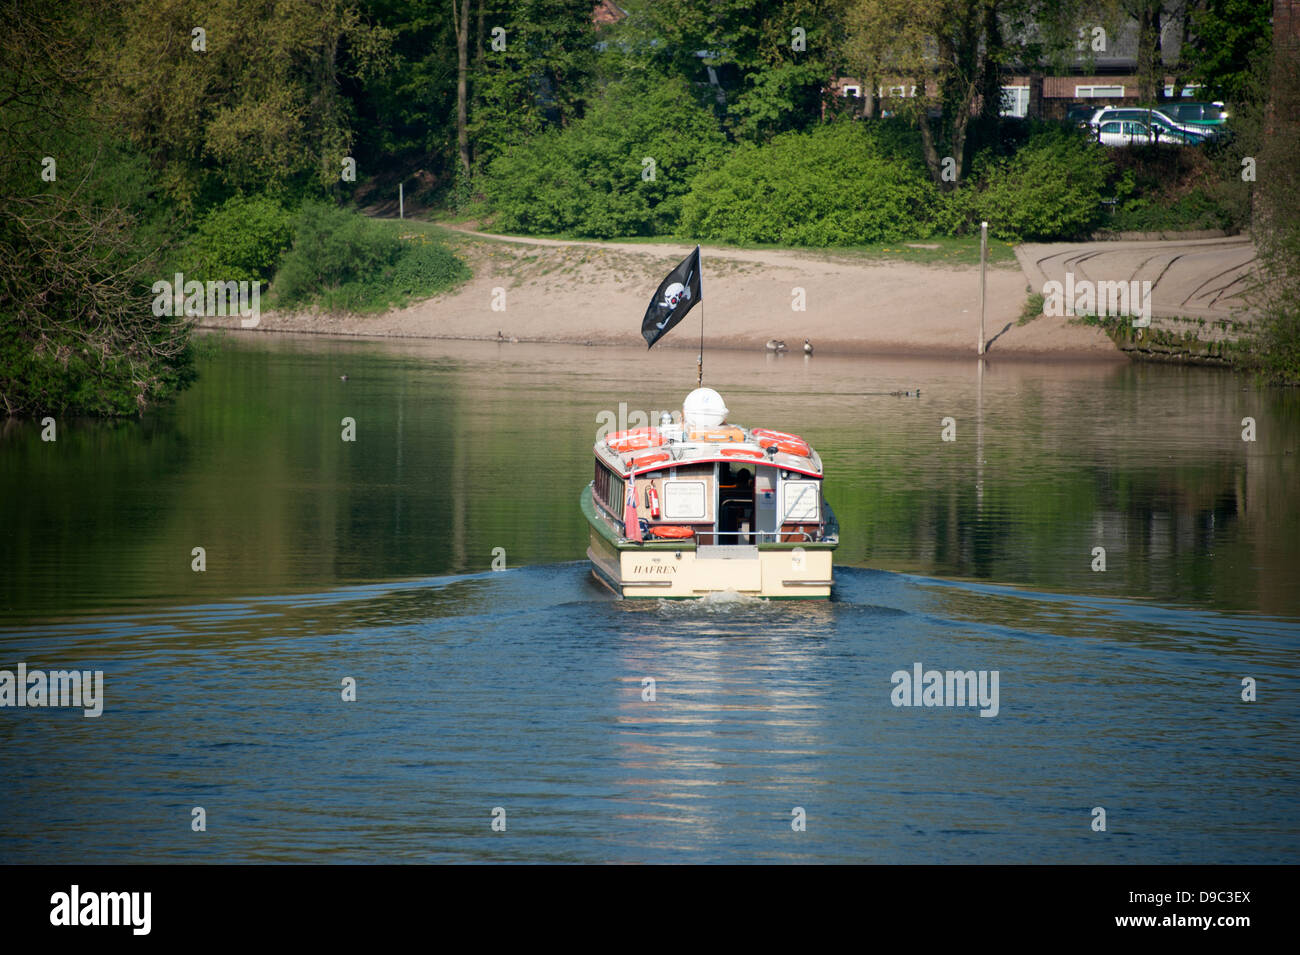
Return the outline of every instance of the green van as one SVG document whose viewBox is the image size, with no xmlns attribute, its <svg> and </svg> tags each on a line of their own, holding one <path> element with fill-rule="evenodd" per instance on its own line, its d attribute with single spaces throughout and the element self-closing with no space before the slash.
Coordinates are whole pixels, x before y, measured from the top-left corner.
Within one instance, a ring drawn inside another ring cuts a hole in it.
<svg viewBox="0 0 1300 955">
<path fill-rule="evenodd" d="M 1228 114 L 1223 102 L 1167 102 L 1161 105 L 1161 110 L 1180 123 L 1192 126 L 1198 126 L 1214 129 L 1226 125 Z"/>
</svg>

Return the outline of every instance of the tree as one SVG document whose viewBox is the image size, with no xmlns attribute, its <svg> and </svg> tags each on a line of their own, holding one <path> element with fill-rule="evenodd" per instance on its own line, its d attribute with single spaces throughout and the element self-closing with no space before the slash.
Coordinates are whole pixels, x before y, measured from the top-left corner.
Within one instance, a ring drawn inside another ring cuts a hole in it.
<svg viewBox="0 0 1300 955">
<path fill-rule="evenodd" d="M 471 107 L 469 129 L 473 167 L 477 173 L 496 156 L 547 128 L 565 128 L 581 117 L 594 86 L 598 56 L 596 35 L 591 21 L 592 3 L 587 0 L 486 0 L 480 6 L 482 57 L 471 77 Z"/>
<path fill-rule="evenodd" d="M 915 86 L 916 96 L 898 98 L 894 107 L 918 123 L 927 168 L 933 181 L 943 189 L 956 188 L 956 179 L 945 175 L 944 151 L 962 173 L 967 167 L 966 140 L 972 114 L 981 90 L 987 87 L 990 70 L 995 70 L 1000 47 L 996 13 L 994 0 L 850 0 L 846 15 L 844 50 L 846 62 L 863 76 L 898 79 L 906 86 Z M 931 123 L 931 112 L 938 114 L 939 136 Z"/>
<path fill-rule="evenodd" d="M 1191 79 L 1203 86 L 1206 97 L 1221 98 L 1234 106 L 1248 99 L 1257 99 L 1266 88 L 1254 75 L 1256 65 L 1268 59 L 1272 34 L 1271 24 L 1272 0 L 1203 0 L 1205 6 L 1192 12 L 1190 19 L 1190 34 L 1183 49 L 1183 62 L 1188 67 Z"/>
<path fill-rule="evenodd" d="M 389 66 L 392 31 L 365 23 L 358 8 L 345 0 L 263 0 L 252 10 L 238 0 L 137 0 L 102 24 L 116 41 L 101 44 L 95 57 L 104 80 L 101 94 L 134 143 L 159 167 L 162 185 L 185 213 L 237 190 L 329 189 L 340 181 L 341 160 L 350 154 L 353 138 L 347 101 L 341 95 L 340 81 L 345 72 L 364 77 Z"/>
<path fill-rule="evenodd" d="M 447 0 L 362 0 L 362 16 L 392 33 L 391 68 L 359 77 L 349 68 L 341 77 L 341 93 L 350 103 L 354 136 L 352 154 L 357 158 L 359 178 L 377 171 L 403 173 L 415 166 L 426 185 L 449 183 L 457 165 L 457 116 L 455 105 L 457 78 L 457 58 L 455 28 Z"/>
<path fill-rule="evenodd" d="M 628 45 L 645 69 L 686 78 L 706 98 L 713 101 L 729 129 L 737 138 L 762 141 L 788 130 L 806 128 L 820 120 L 822 91 L 830 79 L 837 49 L 843 0 L 774 0 L 759 4 L 744 0 L 628 0 L 629 18 L 621 27 L 620 42 Z"/>
<path fill-rule="evenodd" d="M 193 378 L 185 319 L 151 312 L 149 288 L 158 271 L 158 248 L 169 239 L 170 210 L 158 203 L 147 163 L 93 107 L 99 78 L 93 63 L 96 48 L 105 44 L 103 26 L 112 20 L 113 6 L 105 0 L 92 0 L 80 5 L 58 5 L 37 0 L 11 0 L 4 5 L 7 25 L 0 39 L 0 134 L 7 146 L 0 158 L 0 185 L 6 200 L 0 204 L 0 402 L 6 415 L 75 412 L 114 415 L 137 413 L 165 399 Z"/>
<path fill-rule="evenodd" d="M 450 0 L 456 37 L 457 57 L 457 138 L 461 172 L 467 178 L 471 172 L 468 124 L 468 84 L 469 62 L 470 6 L 469 0 L 461 0 L 458 10 L 457 0 Z"/>
<path fill-rule="evenodd" d="M 1079 27 L 1100 21 L 1110 0 L 844 0 L 841 58 L 849 72 L 871 82 L 916 89 L 914 96 L 893 97 L 889 108 L 912 119 L 919 128 L 925 161 L 932 179 L 941 189 L 952 190 L 969 169 L 971 124 L 977 117 L 996 128 L 1002 103 L 1001 77 L 1008 66 L 1031 71 L 1048 63 L 1063 65 L 1067 54 L 1075 51 Z M 960 176 L 944 175 L 953 166 Z"/>
</svg>

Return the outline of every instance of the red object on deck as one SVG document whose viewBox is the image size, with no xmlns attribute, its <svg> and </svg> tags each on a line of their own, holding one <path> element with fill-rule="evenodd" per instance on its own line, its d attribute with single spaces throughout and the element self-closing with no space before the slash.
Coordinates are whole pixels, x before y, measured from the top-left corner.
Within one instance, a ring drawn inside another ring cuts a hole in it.
<svg viewBox="0 0 1300 955">
<path fill-rule="evenodd" d="M 650 527 L 650 532 L 652 536 L 660 538 L 675 539 L 681 539 L 691 537 L 694 533 L 694 529 L 688 526 L 670 525 L 658 525 Z"/>
<path fill-rule="evenodd" d="M 635 483 L 634 478 L 629 478 L 625 495 L 624 525 L 624 535 L 627 539 L 638 542 L 643 540 L 637 513 Z"/>
<path fill-rule="evenodd" d="M 751 434 L 764 449 L 775 445 L 779 451 L 796 456 L 809 457 L 811 450 L 809 444 L 799 436 L 783 432 L 766 429 L 752 429 Z"/>
<path fill-rule="evenodd" d="M 610 434 L 606 439 L 606 444 L 617 453 L 622 453 L 662 446 L 666 441 L 656 427 L 644 427 Z"/>
<path fill-rule="evenodd" d="M 639 457 L 634 459 L 631 464 L 631 470 L 641 470 L 651 465 L 667 461 L 671 459 L 671 455 L 666 452 L 658 452 Z"/>
</svg>

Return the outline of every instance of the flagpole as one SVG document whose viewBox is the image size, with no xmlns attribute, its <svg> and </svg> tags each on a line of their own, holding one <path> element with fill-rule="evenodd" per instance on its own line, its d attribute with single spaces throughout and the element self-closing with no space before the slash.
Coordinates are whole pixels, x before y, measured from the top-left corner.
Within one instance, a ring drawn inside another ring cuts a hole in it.
<svg viewBox="0 0 1300 955">
<path fill-rule="evenodd" d="M 704 308 L 702 300 L 700 304 L 701 320 L 701 326 L 700 349 L 698 357 L 698 366 L 697 387 L 702 387 L 702 371 L 703 359 L 704 337 Z"/>
<path fill-rule="evenodd" d="M 701 318 L 701 324 L 700 347 L 698 358 L 698 367 L 697 388 L 702 386 L 702 374 L 704 339 L 704 311 L 702 291 L 702 259 L 697 259 L 699 264 L 700 292 L 700 298 L 699 303 Z"/>
</svg>

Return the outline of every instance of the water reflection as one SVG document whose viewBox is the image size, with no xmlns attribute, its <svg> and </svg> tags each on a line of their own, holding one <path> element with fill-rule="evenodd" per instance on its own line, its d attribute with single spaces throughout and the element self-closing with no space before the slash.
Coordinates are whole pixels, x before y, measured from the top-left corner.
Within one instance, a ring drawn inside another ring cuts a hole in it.
<svg viewBox="0 0 1300 955">
<path fill-rule="evenodd" d="M 513 567 L 580 558 L 585 529 L 574 500 L 590 473 L 590 451 L 600 410 L 673 408 L 693 384 L 694 365 L 685 352 L 439 342 L 347 342 L 269 336 L 234 344 L 203 364 L 201 383 L 176 406 L 138 422 L 62 421 L 57 443 L 41 442 L 36 423 L 8 423 L 0 436 L 1 612 L 11 619 L 220 600 L 227 597 L 488 570 L 496 547 Z M 844 528 L 837 563 L 1295 616 L 1300 610 L 1294 570 L 1300 557 L 1300 505 L 1295 496 L 1300 396 L 1217 371 L 1105 363 L 956 362 L 792 357 L 719 351 L 709 356 L 710 384 L 724 393 L 737 420 L 805 434 L 827 463 L 827 491 Z M 1256 419 L 1258 441 L 1241 441 L 1241 419 Z M 357 421 L 356 443 L 340 440 L 344 416 Z M 191 571 L 192 549 L 206 549 L 207 571 Z M 1106 572 L 1090 570 L 1097 546 L 1106 548 Z M 956 422 L 956 441 L 941 441 L 941 420 Z M 920 388 L 919 399 L 888 395 Z"/>
</svg>

